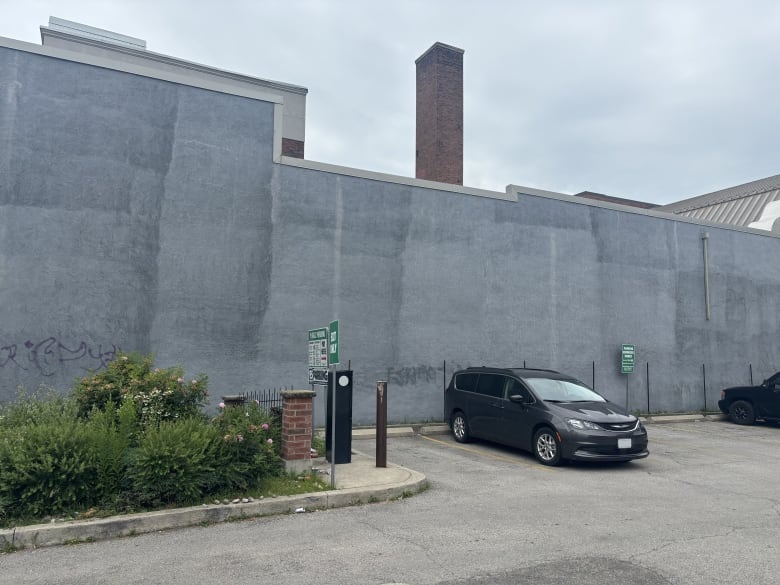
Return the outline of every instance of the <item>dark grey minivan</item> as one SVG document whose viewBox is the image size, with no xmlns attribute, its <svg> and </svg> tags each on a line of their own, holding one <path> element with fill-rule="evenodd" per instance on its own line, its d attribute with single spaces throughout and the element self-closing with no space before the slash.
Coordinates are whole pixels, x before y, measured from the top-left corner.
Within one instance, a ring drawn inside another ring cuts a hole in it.
<svg viewBox="0 0 780 585">
<path fill-rule="evenodd" d="M 445 412 L 457 442 L 466 442 L 473 436 L 529 451 L 544 465 L 556 465 L 565 460 L 627 461 L 647 457 L 647 432 L 637 417 L 610 402 L 583 383 L 569 376 L 550 370 L 515 368 L 472 367 L 455 372 L 445 392 Z"/>
</svg>

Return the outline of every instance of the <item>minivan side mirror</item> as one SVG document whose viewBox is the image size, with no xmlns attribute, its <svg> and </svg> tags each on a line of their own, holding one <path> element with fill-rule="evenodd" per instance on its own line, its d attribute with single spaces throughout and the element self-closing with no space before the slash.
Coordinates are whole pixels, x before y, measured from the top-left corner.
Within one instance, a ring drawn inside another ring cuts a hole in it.
<svg viewBox="0 0 780 585">
<path fill-rule="evenodd" d="M 522 404 L 528 404 L 532 401 L 528 398 L 520 394 L 509 395 L 509 400 L 512 402 Z"/>
</svg>

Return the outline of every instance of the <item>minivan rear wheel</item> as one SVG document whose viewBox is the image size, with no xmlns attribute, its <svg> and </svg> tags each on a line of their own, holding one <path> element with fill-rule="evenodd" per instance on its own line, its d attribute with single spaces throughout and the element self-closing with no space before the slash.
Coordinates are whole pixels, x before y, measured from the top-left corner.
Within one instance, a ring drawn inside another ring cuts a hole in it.
<svg viewBox="0 0 780 585">
<path fill-rule="evenodd" d="M 460 443 L 464 443 L 468 442 L 470 438 L 470 434 L 468 429 L 468 425 L 465 414 L 459 411 L 454 413 L 452 419 L 452 428 L 455 440 Z"/>
<path fill-rule="evenodd" d="M 558 465 L 561 460 L 561 451 L 560 442 L 557 437 L 557 433 L 549 427 L 545 427 L 540 429 L 535 433 L 533 441 L 533 451 L 534 455 L 539 462 L 545 465 L 552 466 Z"/>
</svg>

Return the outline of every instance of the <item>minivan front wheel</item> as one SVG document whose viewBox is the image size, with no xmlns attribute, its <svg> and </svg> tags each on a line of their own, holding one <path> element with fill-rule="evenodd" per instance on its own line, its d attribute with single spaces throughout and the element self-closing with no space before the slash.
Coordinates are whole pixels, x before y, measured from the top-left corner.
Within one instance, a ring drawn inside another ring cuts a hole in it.
<svg viewBox="0 0 780 585">
<path fill-rule="evenodd" d="M 456 441 L 460 443 L 465 443 L 469 441 L 470 435 L 468 428 L 468 424 L 464 413 L 459 411 L 454 413 L 452 419 L 452 429 Z"/>
<path fill-rule="evenodd" d="M 552 466 L 558 465 L 561 460 L 561 451 L 560 442 L 557 437 L 557 433 L 548 427 L 544 427 L 535 433 L 533 441 L 533 451 L 534 455 L 539 462 L 545 465 Z"/>
</svg>

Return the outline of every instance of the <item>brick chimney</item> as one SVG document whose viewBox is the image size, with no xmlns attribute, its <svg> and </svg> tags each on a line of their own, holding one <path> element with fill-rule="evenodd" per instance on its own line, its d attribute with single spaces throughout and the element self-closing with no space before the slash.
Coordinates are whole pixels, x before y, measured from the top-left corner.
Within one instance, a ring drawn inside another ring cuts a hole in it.
<svg viewBox="0 0 780 585">
<path fill-rule="evenodd" d="M 464 50 L 437 42 L 416 60 L 416 178 L 463 185 L 463 58 Z"/>
</svg>

